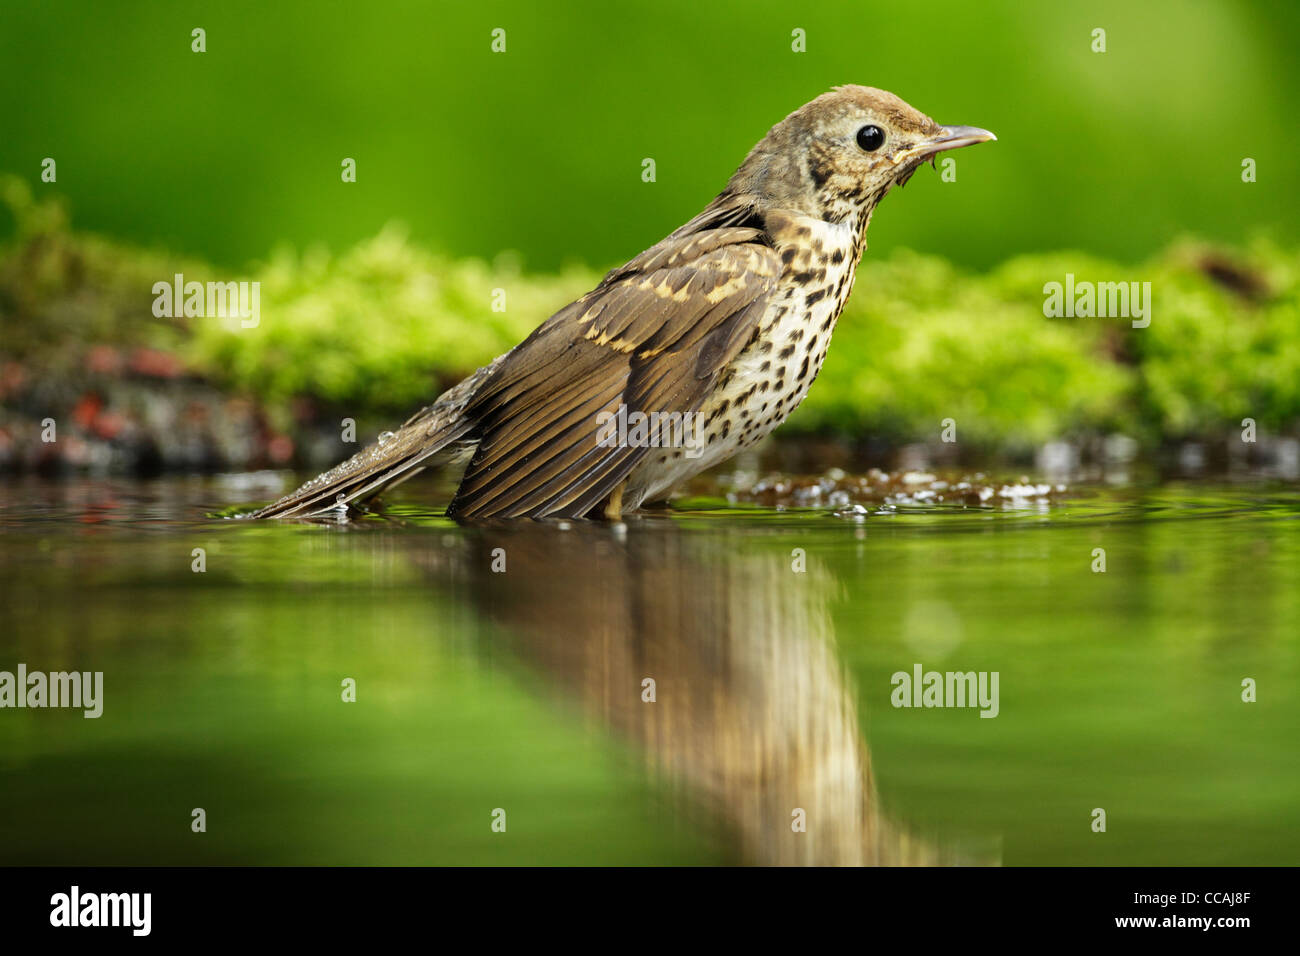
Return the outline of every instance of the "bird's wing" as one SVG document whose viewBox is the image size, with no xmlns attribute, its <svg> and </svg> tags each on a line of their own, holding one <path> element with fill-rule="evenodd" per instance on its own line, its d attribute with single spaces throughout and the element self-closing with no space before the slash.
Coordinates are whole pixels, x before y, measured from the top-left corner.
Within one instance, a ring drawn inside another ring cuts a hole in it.
<svg viewBox="0 0 1300 956">
<path fill-rule="evenodd" d="M 469 404 L 465 413 L 476 422 L 480 441 L 448 513 L 460 516 L 581 516 L 592 510 L 619 485 L 649 448 L 611 447 L 599 443 L 601 413 L 616 414 L 622 404 L 630 412 L 696 412 L 726 366 L 752 338 L 782 269 L 781 259 L 754 228 L 729 226 L 685 234 L 680 231 L 608 275 L 595 290 L 554 315 L 511 353 Z"/>
</svg>

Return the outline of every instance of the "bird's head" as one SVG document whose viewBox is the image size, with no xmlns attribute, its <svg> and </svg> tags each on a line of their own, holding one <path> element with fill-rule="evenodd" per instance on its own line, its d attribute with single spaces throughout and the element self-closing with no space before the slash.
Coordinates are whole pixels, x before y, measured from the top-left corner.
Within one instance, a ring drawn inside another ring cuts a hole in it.
<svg viewBox="0 0 1300 956">
<path fill-rule="evenodd" d="M 940 152 L 995 139 L 992 132 L 969 126 L 941 126 L 890 92 L 867 87 L 846 84 L 818 97 L 777 123 L 752 151 L 733 177 L 728 188 L 734 194 L 747 194 L 767 208 L 787 209 L 832 222 L 842 222 L 858 212 L 869 212 L 891 187 L 905 183 L 922 163 Z"/>
</svg>

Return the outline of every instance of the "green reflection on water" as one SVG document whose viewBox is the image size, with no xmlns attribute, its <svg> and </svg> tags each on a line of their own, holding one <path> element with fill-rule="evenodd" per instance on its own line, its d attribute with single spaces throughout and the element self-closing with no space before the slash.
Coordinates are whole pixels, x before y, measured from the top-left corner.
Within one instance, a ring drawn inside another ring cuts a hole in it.
<svg viewBox="0 0 1300 956">
<path fill-rule="evenodd" d="M 850 520 L 818 513 L 696 512 L 629 521 L 625 530 L 583 523 L 456 527 L 410 489 L 390 519 L 343 526 L 254 524 L 201 517 L 236 496 L 224 484 L 181 479 L 147 484 L 14 484 L 0 487 L 0 668 L 103 670 L 104 717 L 54 710 L 0 710 L 0 861 L 57 863 L 661 863 L 708 862 L 1295 863 L 1300 807 L 1296 752 L 1300 493 L 1260 486 L 1098 490 L 1041 509 L 921 509 Z M 892 708 L 890 676 L 918 663 L 931 670 L 1000 672 L 1000 713 Z M 191 808 L 207 810 L 208 833 L 190 833 Z M 340 702 L 342 678 L 357 679 L 358 703 Z M 1240 701 L 1244 677 L 1258 680 L 1259 703 Z M 1107 810 L 1107 834 L 1090 832 L 1095 807 Z M 192 548 L 205 548 L 207 572 L 191 573 Z M 807 833 L 791 833 L 792 808 L 806 811 Z M 507 810 L 506 834 L 489 829 L 496 807 Z M 1094 548 L 1106 549 L 1106 573 L 1092 573 Z M 655 679 L 656 702 L 642 701 L 644 677 Z"/>
</svg>

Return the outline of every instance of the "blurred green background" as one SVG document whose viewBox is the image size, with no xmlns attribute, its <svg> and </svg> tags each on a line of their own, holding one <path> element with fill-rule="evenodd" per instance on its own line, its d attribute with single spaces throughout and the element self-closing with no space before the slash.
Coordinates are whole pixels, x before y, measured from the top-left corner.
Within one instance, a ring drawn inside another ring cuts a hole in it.
<svg viewBox="0 0 1300 956">
<path fill-rule="evenodd" d="M 351 417 L 366 438 L 393 426 L 469 372 L 512 346 L 550 314 L 703 208 L 770 125 L 830 86 L 851 81 L 887 87 L 943 122 L 985 125 L 1000 141 L 959 153 L 952 183 L 925 168 L 874 217 L 863 267 L 821 378 L 780 435 L 831 434 L 886 452 L 936 439 L 943 420 L 959 422 L 965 464 L 991 453 L 1025 459 L 1048 441 L 1086 443 L 1119 431 L 1150 450 L 1190 440 L 1237 444 L 1244 417 L 1257 422 L 1262 440 L 1300 435 L 1300 158 L 1293 146 L 1300 94 L 1300 5 L 1262 2 L 821 4 L 795 9 L 786 4 L 384 3 L 54 4 L 11 6 L 0 42 L 0 104 L 8 123 L 0 144 L 0 469 L 45 467 L 34 431 L 46 415 L 74 423 L 86 451 L 69 454 L 73 466 L 109 461 L 111 468 L 316 466 L 343 454 L 338 422 Z M 262 324 L 250 331 L 212 319 L 157 321 L 151 287 L 177 272 L 200 281 L 248 277 L 261 283 Z M 1152 326 L 1133 330 L 1126 319 L 1046 319 L 1042 287 L 1070 273 L 1085 281 L 1151 281 Z M 57 182 L 39 180 L 44 157 L 57 160 Z M 357 182 L 342 182 L 342 159 L 356 159 Z M 205 29 L 206 53 L 191 52 L 193 28 Z M 1242 159 L 1255 160 L 1257 182 L 1242 182 Z M 645 157 L 656 160 L 656 182 L 641 181 Z M 791 51 L 794 29 L 806 31 L 807 52 Z M 509 293 L 506 312 L 492 311 L 495 289 Z M 490 49 L 495 28 L 505 29 L 505 53 Z"/>
<path fill-rule="evenodd" d="M 0 40 L 0 105 L 6 118 L 0 168 L 36 180 L 44 156 L 58 160 L 58 184 L 80 226 L 240 268 L 281 242 L 345 249 L 396 218 L 410 224 L 414 240 L 451 255 L 490 257 L 517 249 L 531 269 L 549 270 L 573 259 L 602 268 L 631 257 L 701 209 L 772 123 L 834 84 L 859 83 L 890 89 L 941 122 L 983 125 L 999 134 L 998 146 L 962 153 L 955 185 L 927 172 L 887 203 L 870 231 L 873 255 L 905 245 L 979 268 L 1030 250 L 1076 248 L 1123 261 L 1141 260 L 1184 231 L 1236 242 L 1264 229 L 1283 242 L 1297 239 L 1295 122 L 1300 112 L 1300 5 L 1282 2 L 932 2 L 918 5 L 847 2 L 652 3 L 385 2 L 53 3 L 7 4 Z M 1258 183 L 1242 184 L 1239 166 L 1246 155 L 1258 161 Z M 339 181 L 342 157 L 358 160 L 356 185 Z M 207 30 L 207 53 L 190 52 L 192 28 Z M 506 29 L 507 53 L 490 52 L 490 32 Z M 807 53 L 791 52 L 791 30 L 807 31 Z M 1091 30 L 1107 30 L 1107 52 L 1091 52 Z M 642 158 L 657 162 L 657 183 L 641 182 Z"/>
</svg>

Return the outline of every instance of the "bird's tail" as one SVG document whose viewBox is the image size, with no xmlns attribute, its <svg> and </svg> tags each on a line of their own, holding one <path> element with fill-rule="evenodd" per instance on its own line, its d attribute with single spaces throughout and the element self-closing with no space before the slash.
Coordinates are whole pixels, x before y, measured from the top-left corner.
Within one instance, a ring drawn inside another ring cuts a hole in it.
<svg viewBox="0 0 1300 956">
<path fill-rule="evenodd" d="M 319 515 L 345 508 L 349 504 L 366 500 L 412 476 L 428 464 L 428 459 L 442 451 L 464 433 L 458 422 L 452 427 L 430 431 L 425 422 L 415 422 L 369 446 L 334 468 L 318 476 L 279 500 L 248 515 L 252 518 L 281 518 Z"/>
<path fill-rule="evenodd" d="M 363 502 L 411 477 L 431 464 L 433 456 L 473 446 L 469 434 L 475 424 L 464 415 L 465 407 L 481 385 L 502 361 L 502 356 L 453 387 L 432 404 L 414 415 L 397 432 L 383 434 L 380 439 L 329 471 L 323 473 L 277 501 L 247 515 L 251 518 L 305 517 L 333 512 L 355 502 Z"/>
</svg>

